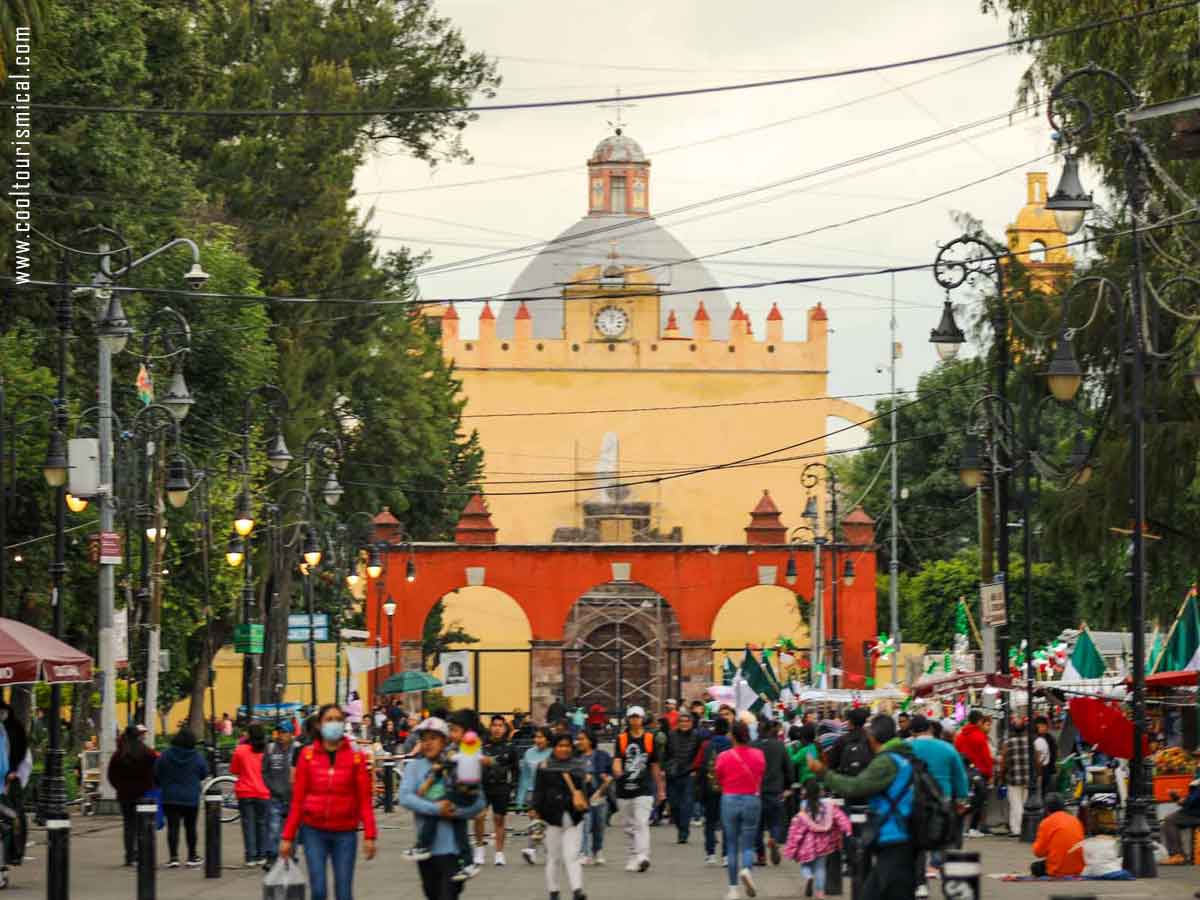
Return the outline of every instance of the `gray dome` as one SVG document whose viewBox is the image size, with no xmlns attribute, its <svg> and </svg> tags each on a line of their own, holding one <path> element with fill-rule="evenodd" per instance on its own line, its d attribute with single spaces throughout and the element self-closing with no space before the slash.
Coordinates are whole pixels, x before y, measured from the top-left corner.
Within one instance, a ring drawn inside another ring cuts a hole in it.
<svg viewBox="0 0 1200 900">
<path fill-rule="evenodd" d="M 556 339 L 563 337 L 563 287 L 581 267 L 592 265 L 605 265 L 614 246 L 621 265 L 656 266 L 649 271 L 663 292 L 660 302 L 661 324 L 665 324 L 671 309 L 676 312 L 681 335 L 691 336 L 694 313 L 702 299 L 711 320 L 711 336 L 716 339 L 727 339 L 731 307 L 702 262 L 688 261 L 694 255 L 652 217 L 606 215 L 584 217 L 545 246 L 528 264 L 516 280 L 498 314 L 498 333 L 504 337 L 513 334 L 513 320 L 521 300 L 535 300 L 528 304 L 535 338 Z M 596 231 L 617 223 L 631 223 L 616 229 Z M 671 294 L 678 291 L 694 291 L 704 289 L 702 293 Z"/>
<path fill-rule="evenodd" d="M 623 134 L 619 128 L 616 133 L 605 138 L 598 143 L 589 161 L 596 163 L 647 162 L 646 157 L 643 150 L 637 141 Z"/>
</svg>

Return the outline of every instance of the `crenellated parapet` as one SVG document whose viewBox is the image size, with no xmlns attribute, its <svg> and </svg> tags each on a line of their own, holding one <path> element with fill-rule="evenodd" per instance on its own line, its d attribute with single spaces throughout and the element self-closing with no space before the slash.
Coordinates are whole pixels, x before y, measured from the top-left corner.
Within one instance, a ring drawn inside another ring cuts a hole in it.
<svg viewBox="0 0 1200 900">
<path fill-rule="evenodd" d="M 539 301 L 519 302 L 511 336 L 497 336 L 492 305 L 485 303 L 479 313 L 478 337 L 461 336 L 459 313 L 451 304 L 442 314 L 442 343 L 445 354 L 461 369 L 650 370 L 685 371 L 789 371 L 822 372 L 827 371 L 828 317 L 820 302 L 807 311 L 804 338 L 788 340 L 784 336 L 785 318 L 777 303 L 772 305 L 763 333 L 756 335 L 749 316 L 738 303 L 731 312 L 727 339 L 712 339 L 711 318 L 702 301 L 686 319 L 672 307 L 669 290 L 663 290 L 645 267 L 618 265 L 614 251 L 608 263 L 581 267 L 563 288 L 563 334 L 557 338 L 534 337 L 529 307 Z"/>
</svg>

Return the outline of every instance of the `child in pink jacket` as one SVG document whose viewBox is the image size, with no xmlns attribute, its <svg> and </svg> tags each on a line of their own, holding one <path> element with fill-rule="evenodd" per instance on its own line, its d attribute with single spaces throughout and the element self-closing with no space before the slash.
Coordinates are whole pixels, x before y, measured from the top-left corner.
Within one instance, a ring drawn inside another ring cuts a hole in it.
<svg viewBox="0 0 1200 900">
<path fill-rule="evenodd" d="M 826 868 L 826 856 L 841 848 L 844 836 L 851 833 L 850 823 L 842 809 L 830 800 L 821 798 L 819 781 L 813 777 L 805 784 L 805 798 L 800 810 L 791 821 L 784 855 L 788 858 L 801 863 L 801 872 L 806 880 L 812 880 L 811 888 L 816 898 L 825 898 Z"/>
</svg>

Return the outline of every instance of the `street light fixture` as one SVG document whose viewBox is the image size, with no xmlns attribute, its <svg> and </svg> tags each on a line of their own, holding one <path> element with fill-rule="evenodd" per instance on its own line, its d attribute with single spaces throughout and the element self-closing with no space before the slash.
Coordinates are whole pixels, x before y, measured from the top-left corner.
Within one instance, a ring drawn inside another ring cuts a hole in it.
<svg viewBox="0 0 1200 900">
<path fill-rule="evenodd" d="M 397 605 L 389 596 L 388 600 L 383 605 L 383 612 L 390 619 L 396 612 Z"/>
<path fill-rule="evenodd" d="M 85 511 L 89 504 L 88 498 L 82 497 L 77 497 L 69 492 L 65 494 L 65 501 L 69 510 L 74 513 L 81 513 Z"/>
<path fill-rule="evenodd" d="M 152 525 L 145 529 L 145 533 L 148 540 L 154 544 L 160 536 L 165 540 L 167 536 L 167 529 L 165 526 L 160 529 Z"/>
<path fill-rule="evenodd" d="M 284 473 L 294 458 L 286 444 L 282 431 L 278 431 L 267 454 L 267 461 L 272 470 L 278 474 Z"/>
<path fill-rule="evenodd" d="M 941 319 L 937 327 L 931 331 L 930 342 L 934 344 L 936 352 L 941 360 L 948 361 L 956 358 L 962 345 L 965 341 L 965 334 L 957 324 L 951 302 L 947 299 L 944 303 Z"/>
<path fill-rule="evenodd" d="M 182 422 L 187 416 L 191 407 L 195 402 L 188 388 L 181 368 L 177 368 L 173 375 L 169 388 L 159 401 L 175 416 L 176 420 Z"/>
<path fill-rule="evenodd" d="M 230 534 L 227 544 L 225 557 L 228 564 L 232 567 L 237 567 L 241 565 L 245 558 L 245 545 L 240 535 L 236 531 Z"/>
<path fill-rule="evenodd" d="M 114 291 L 111 295 L 104 316 L 97 324 L 96 329 L 100 340 L 111 354 L 120 354 L 125 348 L 129 338 L 133 333 L 133 329 L 124 312 L 119 293 Z"/>
<path fill-rule="evenodd" d="M 182 457 L 177 455 L 172 460 L 169 467 L 167 480 L 165 486 L 168 501 L 174 509 L 183 507 L 187 502 L 191 487 L 187 475 L 186 464 Z"/>
<path fill-rule="evenodd" d="M 1064 325 L 1060 333 L 1053 357 L 1046 373 L 1048 386 L 1055 399 L 1062 403 L 1068 403 L 1073 400 L 1082 383 L 1082 372 L 1076 360 L 1070 333 Z"/>
<path fill-rule="evenodd" d="M 253 530 L 255 523 L 251 502 L 248 492 L 244 491 L 239 496 L 237 513 L 233 524 L 236 532 L 239 536 L 244 538 L 250 535 Z"/>
<path fill-rule="evenodd" d="M 339 503 L 344 491 L 337 478 L 335 472 L 331 471 L 328 476 L 322 492 L 323 499 L 328 506 L 333 507 Z"/>
<path fill-rule="evenodd" d="M 968 434 L 965 439 L 959 462 L 959 477 L 964 486 L 972 490 L 977 489 L 982 482 L 984 476 L 980 454 L 979 439 L 973 434 Z"/>
<path fill-rule="evenodd" d="M 320 564 L 323 554 L 314 529 L 308 528 L 305 535 L 302 554 L 305 562 L 310 570 Z"/>
<path fill-rule="evenodd" d="M 851 587 L 854 585 L 856 576 L 854 564 L 852 559 L 847 558 L 844 563 L 842 579 L 844 585 Z"/>
<path fill-rule="evenodd" d="M 46 455 L 43 465 L 43 475 L 47 485 L 51 487 L 60 487 L 66 484 L 68 475 L 69 465 L 66 442 L 62 431 L 57 428 L 53 428 L 50 433 Z"/>
<path fill-rule="evenodd" d="M 415 561 L 410 557 L 406 563 L 405 577 L 407 582 L 411 583 L 415 581 L 416 577 L 416 572 Z"/>
<path fill-rule="evenodd" d="M 1056 190 L 1046 201 L 1045 208 L 1053 213 L 1059 230 L 1068 235 L 1074 235 L 1081 229 L 1086 213 L 1095 207 L 1090 193 L 1085 192 L 1079 177 L 1077 159 L 1069 150 L 1064 153 L 1063 170 Z"/>
</svg>

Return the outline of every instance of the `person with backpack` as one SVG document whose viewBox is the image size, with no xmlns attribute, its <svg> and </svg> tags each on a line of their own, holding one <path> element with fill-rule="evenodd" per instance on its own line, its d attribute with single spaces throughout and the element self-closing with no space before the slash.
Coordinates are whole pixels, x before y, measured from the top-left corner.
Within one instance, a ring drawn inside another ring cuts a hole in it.
<svg viewBox="0 0 1200 900">
<path fill-rule="evenodd" d="M 729 719 L 720 716 L 713 722 L 713 734 L 700 748 L 697 755 L 698 785 L 703 806 L 705 866 L 722 866 L 721 858 L 716 854 L 718 832 L 721 828 L 721 787 L 716 775 L 716 762 L 719 755 L 733 745 L 729 737 Z M 722 846 L 727 845 L 722 830 Z"/>
<path fill-rule="evenodd" d="M 265 868 L 270 869 L 274 864 L 283 826 L 289 816 L 292 793 L 292 776 L 297 753 L 293 744 L 294 726 L 292 721 L 286 719 L 275 723 L 272 742 L 268 743 L 262 757 L 262 777 L 270 794 L 267 823 L 266 854 Z"/>
<path fill-rule="evenodd" d="M 888 715 L 875 715 L 864 729 L 873 755 L 871 761 L 858 775 L 850 776 L 833 771 L 820 760 L 810 761 L 809 768 L 830 791 L 849 800 L 866 800 L 871 812 L 863 837 L 864 844 L 873 854 L 874 860 L 862 890 L 862 900 L 913 900 L 917 883 L 916 864 L 918 850 L 910 821 L 914 809 L 916 769 L 911 745 L 897 737 L 896 722 Z"/>
<path fill-rule="evenodd" d="M 966 802 L 969 795 L 969 784 L 965 767 L 959 755 L 950 744 L 934 736 L 931 722 L 922 713 L 911 717 L 909 728 L 912 736 L 910 742 L 913 754 L 925 764 L 927 770 L 937 782 L 943 796 L 956 806 L 953 830 L 955 847 L 961 842 L 961 831 L 958 815 L 967 808 Z M 943 861 L 941 850 L 927 854 L 922 852 L 918 858 L 917 866 L 918 886 L 916 890 L 916 898 L 928 897 L 927 881 L 930 876 L 936 877 Z M 927 869 L 926 861 L 933 865 L 934 870 Z"/>
<path fill-rule="evenodd" d="M 660 758 L 653 735 L 644 728 L 645 711 L 639 706 L 631 706 L 626 712 L 627 728 L 618 737 L 613 763 L 616 793 L 630 847 L 629 858 L 625 868 L 629 872 L 646 872 L 650 866 L 650 817 L 656 798 L 661 802 L 662 794 L 658 787 L 660 775 Z"/>
<path fill-rule="evenodd" d="M 871 743 L 864 726 L 870 714 L 864 707 L 856 707 L 848 712 L 847 717 L 850 727 L 838 740 L 834 746 L 830 758 L 830 767 L 838 774 L 848 776 L 856 776 L 866 769 L 874 756 Z"/>
</svg>

